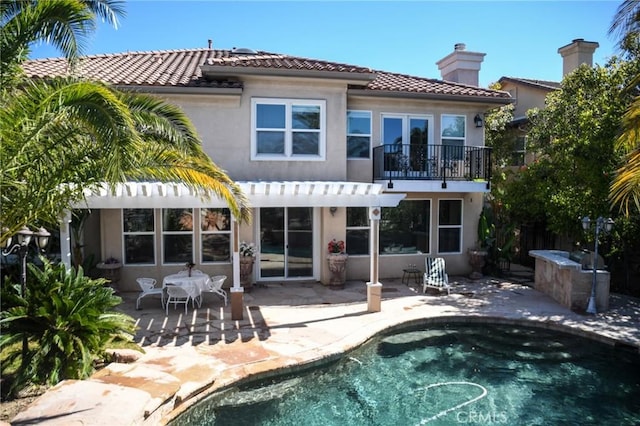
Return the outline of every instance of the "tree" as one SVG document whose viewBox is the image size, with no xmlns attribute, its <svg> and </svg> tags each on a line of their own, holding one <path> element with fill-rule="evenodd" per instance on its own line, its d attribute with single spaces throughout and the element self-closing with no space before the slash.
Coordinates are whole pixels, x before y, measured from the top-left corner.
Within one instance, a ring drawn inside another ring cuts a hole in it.
<svg viewBox="0 0 640 426">
<path fill-rule="evenodd" d="M 149 95 L 124 92 L 97 82 L 71 77 L 42 80 L 18 79 L 15 68 L 24 58 L 30 44 L 38 40 L 49 41 L 60 48 L 73 64 L 82 44 L 83 37 L 92 29 L 97 14 L 115 24 L 121 2 L 109 1 L 52 0 L 47 2 L 2 2 L 0 8 L 2 23 L 0 34 L 2 81 L 11 84 L 3 85 L 0 97 L 0 129 L 2 174 L 0 178 L 1 200 L 0 222 L 5 229 L 0 238 L 0 243 L 26 225 L 56 222 L 60 213 L 82 198 L 83 190 L 106 183 L 111 185 L 130 180 L 180 181 L 193 188 L 202 189 L 225 200 L 233 214 L 242 222 L 251 219 L 246 199 L 237 185 L 204 152 L 195 128 L 184 113 L 176 107 Z"/>
<path fill-rule="evenodd" d="M 640 72 L 636 74 L 626 86 L 626 92 L 636 96 L 622 118 L 622 131 L 617 140 L 617 148 L 624 152 L 625 156 L 616 173 L 610 188 L 610 200 L 628 217 L 631 213 L 631 208 L 635 206 L 635 214 L 640 213 L 640 96 L 638 96 L 638 88 L 640 84 Z M 619 45 L 622 50 L 627 52 L 630 60 L 637 60 L 640 49 L 639 43 L 640 31 L 640 2 L 636 0 L 625 0 L 619 7 L 609 30 L 609 34 L 617 34 L 619 38 Z"/>
<path fill-rule="evenodd" d="M 73 65 L 81 52 L 89 36 L 95 29 L 96 16 L 117 28 L 118 22 L 118 16 L 124 16 L 124 2 L 115 0 L 56 0 L 50 1 L 20 0 L 0 2 L 0 21 L 2 25 L 0 32 L 0 86 L 4 88 L 10 87 L 13 80 L 19 73 L 19 65 L 27 56 L 31 44 L 41 41 L 50 43 L 57 48 Z"/>
<path fill-rule="evenodd" d="M 609 213 L 608 189 L 614 172 L 622 154 L 615 149 L 614 142 L 619 128 L 620 118 L 631 101 L 631 96 L 620 91 L 637 73 L 637 64 L 613 58 L 603 67 L 590 67 L 583 65 L 563 79 L 561 89 L 548 94 L 544 110 L 529 112 L 531 124 L 529 139 L 535 151 L 540 153 L 539 160 L 520 173 L 509 186 L 507 199 L 513 216 L 521 219 L 532 216 L 547 223 L 550 229 L 558 234 L 581 235 L 579 218 L 587 214 L 594 217 Z"/>
<path fill-rule="evenodd" d="M 105 284 L 105 279 L 92 279 L 84 275 L 82 268 L 67 270 L 64 265 L 53 265 L 44 259 L 43 271 L 31 264 L 29 274 L 32 285 L 28 286 L 26 294 L 21 296 L 20 286 L 8 284 L 4 288 L 0 318 L 1 335 L 0 345 L 3 349 L 2 372 L 6 371 L 22 355 L 20 349 L 16 344 L 26 337 L 30 343 L 26 354 L 26 362 L 22 362 L 12 379 L 11 390 L 17 391 L 29 383 L 44 385 L 53 385 L 64 379 L 84 379 L 93 372 L 96 359 L 102 356 L 108 345 L 115 341 L 130 342 L 135 330 L 135 320 L 129 316 L 113 309 L 123 301 Z"/>
</svg>

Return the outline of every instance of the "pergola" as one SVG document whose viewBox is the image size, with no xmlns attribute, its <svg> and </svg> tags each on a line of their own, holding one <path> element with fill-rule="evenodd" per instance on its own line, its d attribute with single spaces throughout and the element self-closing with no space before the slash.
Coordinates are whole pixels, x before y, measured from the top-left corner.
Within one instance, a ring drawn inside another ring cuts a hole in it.
<svg viewBox="0 0 640 426">
<path fill-rule="evenodd" d="M 371 227 L 370 238 L 370 280 L 368 284 L 368 302 L 370 311 L 379 311 L 381 290 L 378 276 L 379 255 L 378 244 L 381 207 L 395 207 L 406 195 L 402 193 L 385 193 L 382 184 L 371 183 L 331 181 L 246 181 L 237 183 L 247 198 L 251 208 L 272 207 L 368 207 Z M 102 185 L 84 190 L 84 198 L 72 208 L 107 209 L 162 208 L 179 208 L 187 206 L 195 208 L 222 208 L 227 207 L 226 203 L 210 191 L 201 189 L 197 190 L 181 183 L 151 182 L 126 182 L 114 186 Z M 242 316 L 242 288 L 240 284 L 239 249 L 239 222 L 232 216 L 233 254 L 233 285 L 231 289 L 232 315 L 237 312 Z M 61 227 L 62 259 L 69 267 L 71 255 L 71 247 L 68 225 Z M 64 221 L 65 225 L 71 221 L 69 212 Z M 240 308 L 236 307 L 239 298 Z"/>
</svg>

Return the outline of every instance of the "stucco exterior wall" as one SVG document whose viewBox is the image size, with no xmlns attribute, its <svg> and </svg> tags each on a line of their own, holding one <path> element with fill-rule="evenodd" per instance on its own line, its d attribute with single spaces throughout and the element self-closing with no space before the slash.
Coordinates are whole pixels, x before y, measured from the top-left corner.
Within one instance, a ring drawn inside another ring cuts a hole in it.
<svg viewBox="0 0 640 426">
<path fill-rule="evenodd" d="M 243 94 L 235 101 L 220 97 L 200 95 L 196 97 L 180 95 L 165 96 L 165 98 L 180 106 L 192 120 L 202 138 L 204 151 L 235 180 L 343 180 L 347 179 L 346 148 L 346 96 L 344 83 L 305 79 L 286 79 L 245 77 Z M 251 161 L 251 100 L 255 97 L 260 98 L 299 99 L 326 100 L 326 160 L 296 161 Z"/>
<path fill-rule="evenodd" d="M 551 89 L 546 90 L 542 88 L 523 85 L 517 85 L 507 82 L 506 81 L 502 89 L 510 93 L 515 98 L 513 116 L 516 118 L 526 117 L 527 111 L 533 108 L 544 108 L 546 95 L 552 91 Z"/>
</svg>

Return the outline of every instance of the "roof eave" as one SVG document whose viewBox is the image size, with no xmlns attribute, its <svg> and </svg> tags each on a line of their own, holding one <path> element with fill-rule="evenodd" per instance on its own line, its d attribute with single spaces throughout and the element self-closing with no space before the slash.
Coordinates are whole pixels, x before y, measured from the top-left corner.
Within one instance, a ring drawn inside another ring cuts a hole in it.
<svg viewBox="0 0 640 426">
<path fill-rule="evenodd" d="M 219 88 L 207 87 L 185 86 L 172 86 L 150 85 L 139 85 L 115 84 L 114 85 L 117 89 L 141 92 L 146 93 L 158 93 L 181 94 L 204 94 L 228 96 L 241 96 L 243 92 L 243 88 Z"/>
<path fill-rule="evenodd" d="M 380 90 L 354 89 L 349 89 L 347 94 L 355 96 L 399 98 L 403 98 L 446 101 L 459 101 L 479 103 L 485 103 L 503 105 L 508 105 L 515 100 L 511 98 L 499 98 L 483 96 L 456 95 L 448 94 L 427 93 L 419 92 L 386 91 Z"/>
</svg>

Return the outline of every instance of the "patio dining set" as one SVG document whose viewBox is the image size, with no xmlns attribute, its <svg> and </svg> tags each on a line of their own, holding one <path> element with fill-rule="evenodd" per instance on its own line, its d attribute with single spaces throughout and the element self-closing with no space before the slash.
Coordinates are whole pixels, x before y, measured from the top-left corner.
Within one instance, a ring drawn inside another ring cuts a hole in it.
<svg viewBox="0 0 640 426">
<path fill-rule="evenodd" d="M 224 275 L 210 276 L 198 270 L 185 270 L 164 277 L 161 287 L 156 286 L 157 280 L 153 278 L 141 277 L 136 280 L 140 288 L 140 293 L 136 301 L 136 309 L 140 309 L 140 305 L 141 299 L 149 295 L 160 295 L 162 307 L 168 316 L 169 305 L 174 304 L 174 309 L 180 304 L 184 305 L 186 315 L 190 301 L 193 309 L 196 305 L 201 308 L 203 296 L 203 293 L 214 293 L 223 299 L 226 307 L 227 303 L 227 292 L 222 287 L 227 277 Z"/>
</svg>

